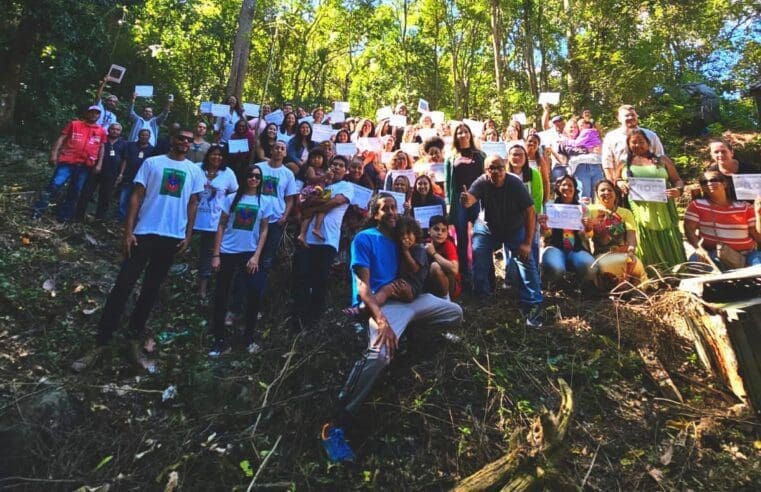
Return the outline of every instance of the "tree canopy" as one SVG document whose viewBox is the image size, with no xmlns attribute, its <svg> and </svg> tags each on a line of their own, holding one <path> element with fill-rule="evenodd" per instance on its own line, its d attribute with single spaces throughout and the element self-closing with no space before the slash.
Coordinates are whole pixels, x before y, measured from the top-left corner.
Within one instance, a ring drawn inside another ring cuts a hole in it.
<svg viewBox="0 0 761 492">
<path fill-rule="evenodd" d="M 279 0 L 247 1 L 253 12 L 249 58 L 241 94 L 244 101 L 293 102 L 307 107 L 347 99 L 356 115 L 371 115 L 381 105 L 424 98 L 451 117 L 491 117 L 501 120 L 518 111 L 537 114 L 537 93 L 548 90 L 562 92 L 561 110 L 569 112 L 588 107 L 610 122 L 613 107 L 625 102 L 645 107 L 658 105 L 658 97 L 687 82 L 706 82 L 720 93 L 732 95 L 738 107 L 729 112 L 734 124 L 753 125 L 751 99 L 736 99 L 758 77 L 761 9 L 753 0 L 699 0 L 688 2 L 609 0 L 589 3 L 576 0 L 365 0 L 296 2 Z M 187 121 L 195 115 L 201 100 L 223 100 L 233 60 L 233 48 L 242 0 L 92 0 L 85 2 L 11 0 L 0 30 L 0 58 L 6 68 L 0 76 L 0 126 L 38 135 L 41 128 L 52 131 L 72 116 L 76 107 L 90 101 L 101 77 L 112 62 L 128 67 L 124 82 L 109 89 L 126 100 L 135 84 L 154 84 L 159 95 L 175 94 L 176 119 Z M 263 95 L 267 75 L 271 80 Z"/>
</svg>

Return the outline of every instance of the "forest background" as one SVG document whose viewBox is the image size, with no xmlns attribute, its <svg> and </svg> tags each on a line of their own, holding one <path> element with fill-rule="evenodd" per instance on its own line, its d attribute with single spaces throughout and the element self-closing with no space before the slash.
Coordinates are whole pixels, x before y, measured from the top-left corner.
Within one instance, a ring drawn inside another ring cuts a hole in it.
<svg viewBox="0 0 761 492">
<path fill-rule="evenodd" d="M 761 75 L 761 7 L 753 0 L 640 1 L 518 0 L 309 0 L 119 0 L 8 0 L 0 25 L 0 130 L 32 143 L 53 139 L 64 123 L 76 115 L 78 108 L 92 101 L 99 81 L 112 62 L 128 68 L 124 81 L 109 88 L 121 98 L 119 116 L 125 120 L 132 89 L 136 84 L 154 84 L 160 107 L 169 93 L 176 97 L 172 120 L 191 123 L 202 100 L 222 102 L 226 93 L 241 93 L 243 101 L 278 105 L 287 100 L 306 108 L 338 100 L 349 101 L 354 116 L 373 116 L 377 107 L 402 101 L 414 106 L 420 97 L 451 118 L 493 118 L 504 125 L 511 114 L 522 111 L 538 120 L 537 96 L 540 91 L 561 91 L 561 112 L 568 114 L 588 107 L 604 126 L 615 126 L 615 107 L 624 102 L 638 106 L 645 126 L 657 130 L 668 147 L 679 147 L 684 131 L 720 132 L 750 130 L 759 123 L 748 89 Z M 707 128 L 685 128 L 696 112 L 696 104 L 681 87 L 703 81 L 721 95 L 721 119 Z M 233 64 L 244 67 L 237 84 L 230 75 Z M 236 40 L 248 65 L 233 59 Z"/>
</svg>

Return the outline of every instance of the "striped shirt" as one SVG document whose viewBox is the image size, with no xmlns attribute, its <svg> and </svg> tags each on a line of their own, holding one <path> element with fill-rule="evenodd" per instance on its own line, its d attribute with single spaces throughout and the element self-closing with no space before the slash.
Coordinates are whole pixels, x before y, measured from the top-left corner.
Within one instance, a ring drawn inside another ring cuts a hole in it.
<svg viewBox="0 0 761 492">
<path fill-rule="evenodd" d="M 755 249 L 756 241 L 750 236 L 749 229 L 755 227 L 755 213 L 751 205 L 744 202 L 733 202 L 727 206 L 719 206 L 711 203 L 706 199 L 696 199 L 689 204 L 684 216 L 684 221 L 697 222 L 704 248 L 714 249 L 719 241 L 738 251 L 745 251 Z"/>
</svg>

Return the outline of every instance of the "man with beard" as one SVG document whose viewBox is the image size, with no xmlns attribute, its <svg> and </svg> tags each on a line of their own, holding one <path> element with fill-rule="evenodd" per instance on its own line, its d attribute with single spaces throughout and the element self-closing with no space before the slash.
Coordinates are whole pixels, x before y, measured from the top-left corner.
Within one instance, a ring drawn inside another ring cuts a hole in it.
<svg viewBox="0 0 761 492">
<path fill-rule="evenodd" d="M 655 155 L 659 157 L 665 154 L 661 141 L 655 132 L 645 128 L 640 128 L 638 124 L 638 115 L 633 105 L 623 105 L 618 108 L 618 119 L 620 127 L 610 131 L 604 137 L 602 149 L 602 162 L 606 178 L 615 182 L 616 176 L 616 169 L 620 162 L 626 160 L 627 150 L 627 137 L 630 132 L 638 129 L 642 129 L 646 135 L 650 144 L 650 148 Z"/>
</svg>

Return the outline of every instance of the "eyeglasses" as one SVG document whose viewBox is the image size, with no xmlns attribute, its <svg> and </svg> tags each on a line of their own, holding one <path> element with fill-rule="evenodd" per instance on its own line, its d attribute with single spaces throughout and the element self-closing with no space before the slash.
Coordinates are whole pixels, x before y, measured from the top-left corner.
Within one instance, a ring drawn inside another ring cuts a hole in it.
<svg viewBox="0 0 761 492">
<path fill-rule="evenodd" d="M 725 180 L 722 178 L 715 177 L 717 178 L 704 179 L 700 179 L 699 182 L 702 186 L 703 185 L 711 183 L 724 183 Z"/>
<path fill-rule="evenodd" d="M 489 166 L 487 169 L 487 170 L 492 171 L 504 171 L 506 167 L 502 166 Z"/>
<path fill-rule="evenodd" d="M 175 138 L 181 142 L 191 142 L 193 141 L 193 137 L 180 135 L 175 136 Z"/>
<path fill-rule="evenodd" d="M 262 178 L 262 174 L 258 173 L 250 173 L 252 174 L 248 174 L 248 179 L 257 179 L 261 180 Z"/>
</svg>

